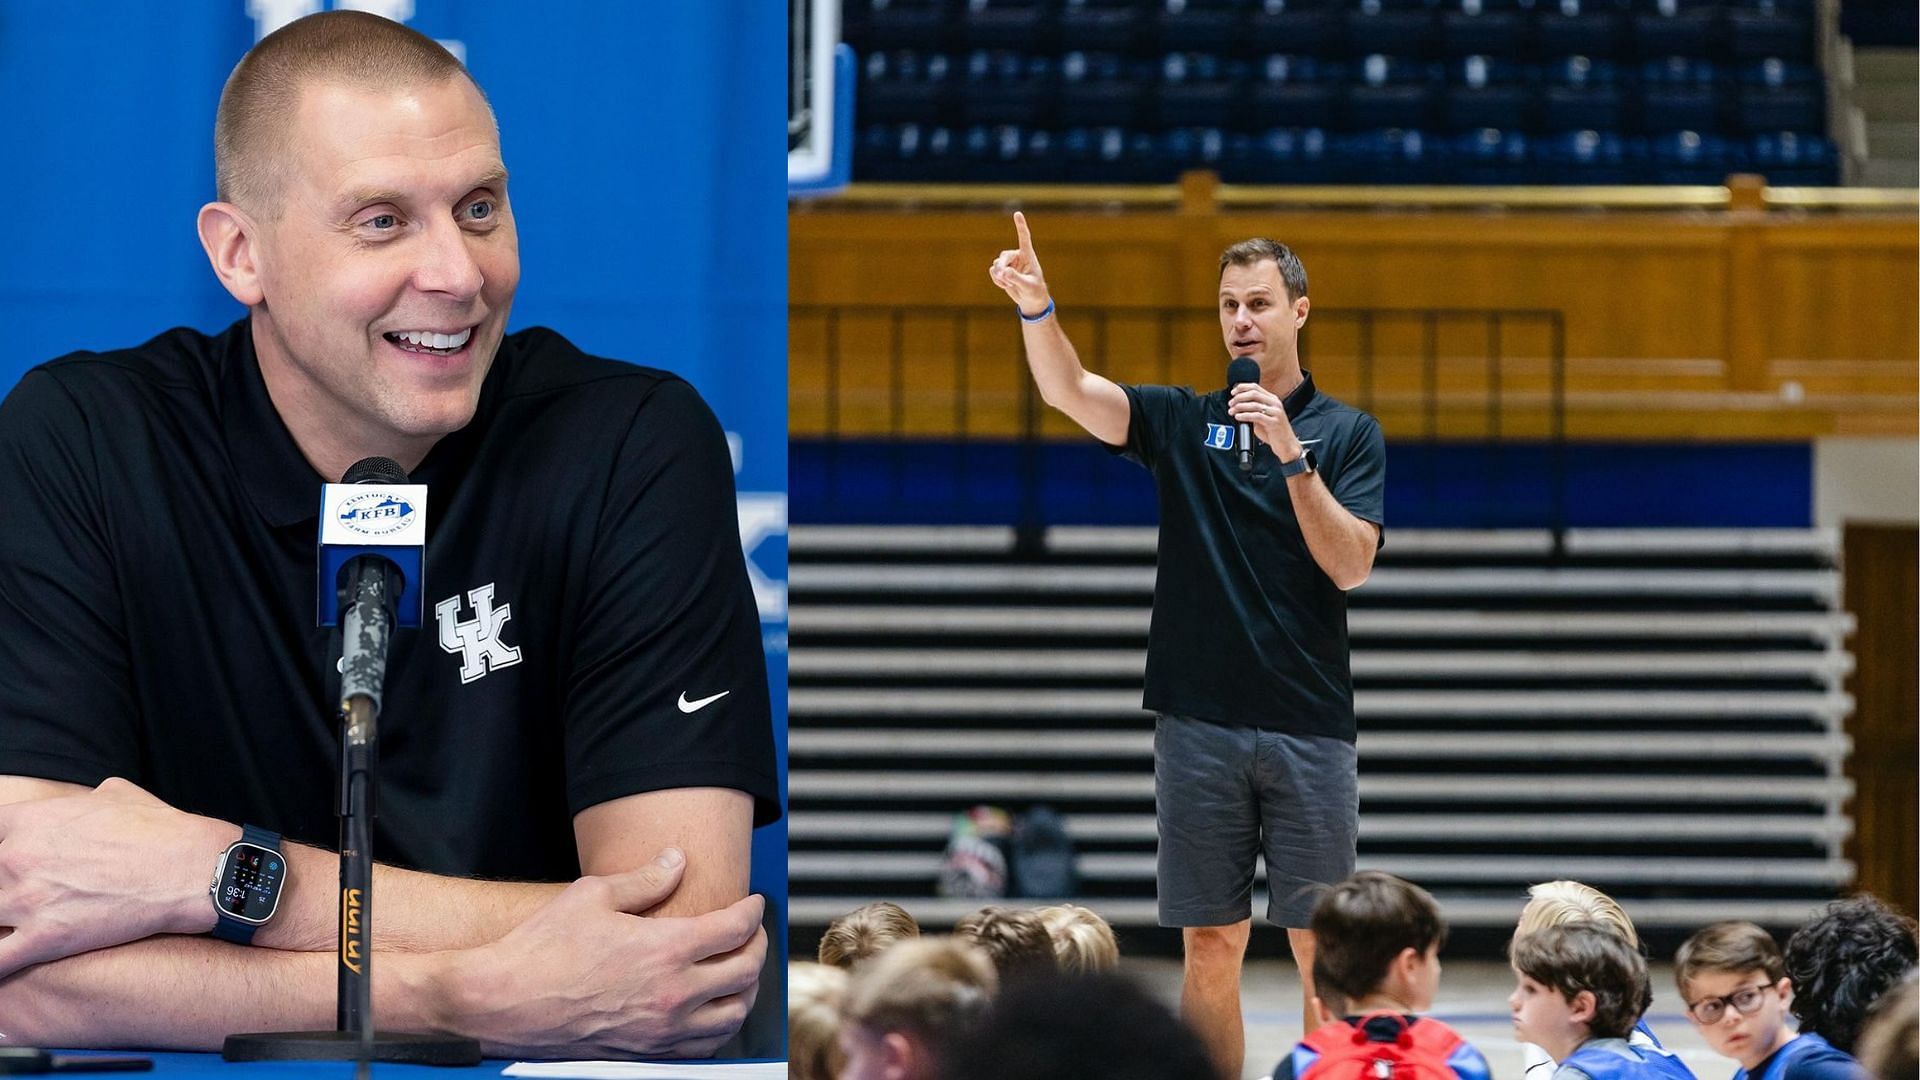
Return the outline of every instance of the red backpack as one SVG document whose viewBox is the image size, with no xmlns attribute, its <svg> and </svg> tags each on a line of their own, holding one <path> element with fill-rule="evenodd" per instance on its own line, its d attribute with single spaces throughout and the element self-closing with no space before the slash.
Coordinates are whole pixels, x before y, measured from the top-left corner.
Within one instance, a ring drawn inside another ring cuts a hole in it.
<svg viewBox="0 0 1920 1080">
<path fill-rule="evenodd" d="M 1448 1061 L 1465 1040 L 1445 1024 L 1389 1013 L 1373 1013 L 1351 1022 L 1338 1020 L 1310 1033 L 1300 1044 L 1320 1055 L 1296 1080 L 1458 1080 Z"/>
</svg>

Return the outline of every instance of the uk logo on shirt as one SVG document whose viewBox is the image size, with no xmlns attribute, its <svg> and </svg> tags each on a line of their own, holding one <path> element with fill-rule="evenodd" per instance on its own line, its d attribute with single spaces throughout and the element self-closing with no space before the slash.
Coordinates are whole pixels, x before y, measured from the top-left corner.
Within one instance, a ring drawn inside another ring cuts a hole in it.
<svg viewBox="0 0 1920 1080">
<path fill-rule="evenodd" d="M 466 591 L 466 598 L 474 609 L 475 617 L 470 620 L 460 620 L 461 597 L 457 594 L 438 603 L 435 610 L 439 633 L 439 644 L 444 651 L 462 656 L 460 677 L 463 684 L 471 683 L 492 671 L 520 663 L 522 658 L 520 648 L 508 645 L 499 638 L 502 630 L 511 617 L 511 604 L 493 605 L 495 582 Z"/>
<path fill-rule="evenodd" d="M 1232 426 L 1212 423 L 1208 423 L 1205 445 L 1215 449 L 1228 450 L 1232 449 L 1234 444 L 1234 430 Z"/>
</svg>

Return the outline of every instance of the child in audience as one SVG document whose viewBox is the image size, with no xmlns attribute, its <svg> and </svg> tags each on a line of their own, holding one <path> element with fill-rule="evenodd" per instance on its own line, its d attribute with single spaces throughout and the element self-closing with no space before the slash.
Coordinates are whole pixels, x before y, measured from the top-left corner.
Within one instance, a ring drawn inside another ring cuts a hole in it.
<svg viewBox="0 0 1920 1080">
<path fill-rule="evenodd" d="M 920 937 L 920 929 L 913 917 L 896 903 L 877 901 L 857 908 L 833 922 L 821 938 L 817 953 L 820 963 L 848 969 L 894 944 Z"/>
<path fill-rule="evenodd" d="M 1780 950 L 1767 931 L 1750 922 L 1729 921 L 1712 924 L 1693 934 L 1677 951 L 1675 978 L 1692 1023 L 1715 1052 L 1740 1064 L 1733 1080 L 1864 1080 L 1858 1065 L 1851 1057 L 1832 1048 L 1817 1033 L 1798 1034 L 1786 1023 L 1793 991 Z"/>
<path fill-rule="evenodd" d="M 984 1016 L 998 983 L 991 962 L 976 948 L 952 938 L 929 938 L 897 944 L 858 966 L 852 977 L 838 1039 L 845 1061 L 837 1080 L 936 1080 L 940 1057 Z"/>
<path fill-rule="evenodd" d="M 1044 921 L 1035 911 L 1001 906 L 988 906 L 961 919 L 954 927 L 954 938 L 978 947 L 991 959 L 1001 982 L 1033 975 L 1055 975 L 1058 971 L 1053 940 Z"/>
<path fill-rule="evenodd" d="M 1111 971 L 1117 966 L 1119 953 L 1115 934 L 1105 919 L 1086 907 L 1069 903 L 1041 907 L 1035 910 L 1049 934 L 1060 971 L 1064 974 L 1075 975 Z"/>
<path fill-rule="evenodd" d="M 1583 883 L 1570 880 L 1557 880 L 1534 885 L 1528 891 L 1529 901 L 1523 908 L 1514 937 L 1552 926 L 1586 923 L 1615 934 L 1636 951 L 1642 951 L 1642 946 L 1632 922 L 1622 907 L 1609 896 Z M 1552 1057 L 1535 1044 L 1521 1042 L 1525 1080 L 1549 1080 L 1557 1066 Z M 1642 1018 L 1628 1037 L 1633 1044 L 1659 1048 L 1663 1045 Z"/>
<path fill-rule="evenodd" d="M 1520 935 L 1510 944 L 1510 959 L 1516 975 L 1517 987 L 1509 999 L 1516 1036 L 1541 1047 L 1558 1063 L 1553 1080 L 1692 1080 L 1692 1074 L 1677 1058 L 1660 1048 L 1630 1044 L 1627 1038 L 1651 1001 L 1651 990 L 1645 958 L 1615 934 L 1589 923 L 1573 923 Z"/>
<path fill-rule="evenodd" d="M 849 979 L 842 968 L 802 961 L 789 964 L 788 1014 L 789 1080 L 835 1080 L 845 1063 L 838 1044 L 838 1031 Z"/>
<path fill-rule="evenodd" d="M 1864 892 L 1832 903 L 1788 938 L 1784 951 L 1786 975 L 1791 978 L 1795 995 L 1790 1007 L 1802 1033 L 1818 1034 L 1837 1050 L 1850 1054 L 1868 1010 L 1886 992 L 1895 986 L 1916 964 L 1915 923 Z"/>
<path fill-rule="evenodd" d="M 1438 956 L 1447 928 L 1432 897 L 1415 885 L 1378 871 L 1362 871 L 1326 891 L 1309 917 L 1315 942 L 1314 985 L 1323 1008 L 1338 1003 L 1346 1015 L 1313 1031 L 1273 1069 L 1272 1080 L 1304 1080 L 1372 1075 L 1454 1076 L 1462 1080 L 1487 1080 L 1490 1071 L 1482 1055 L 1442 1022 L 1417 1015 L 1431 1006 L 1441 972 Z"/>
</svg>

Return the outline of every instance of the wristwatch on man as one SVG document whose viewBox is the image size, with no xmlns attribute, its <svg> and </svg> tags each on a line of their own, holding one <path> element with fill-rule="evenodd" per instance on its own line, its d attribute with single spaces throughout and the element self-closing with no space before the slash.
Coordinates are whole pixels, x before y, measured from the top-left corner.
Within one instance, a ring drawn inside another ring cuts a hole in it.
<svg viewBox="0 0 1920 1080">
<path fill-rule="evenodd" d="M 1301 456 L 1289 462 L 1281 463 L 1278 472 L 1281 477 L 1288 478 L 1298 475 L 1316 472 L 1317 466 L 1314 450 L 1310 447 L 1304 447 Z"/>
<path fill-rule="evenodd" d="M 209 889 L 217 916 L 216 925 L 212 932 L 216 938 L 240 944 L 249 944 L 258 928 L 268 922 L 276 912 L 286 880 L 286 861 L 282 852 L 280 835 L 269 830 L 245 824 L 241 839 L 227 848 L 220 857 Z"/>
</svg>

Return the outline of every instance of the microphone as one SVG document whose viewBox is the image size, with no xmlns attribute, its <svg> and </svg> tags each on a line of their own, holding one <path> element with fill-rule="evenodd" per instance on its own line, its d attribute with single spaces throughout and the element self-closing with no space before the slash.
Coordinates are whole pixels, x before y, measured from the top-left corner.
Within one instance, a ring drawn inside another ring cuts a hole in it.
<svg viewBox="0 0 1920 1080">
<path fill-rule="evenodd" d="M 424 547 L 426 536 L 427 486 L 412 484 L 399 464 L 385 457 L 370 457 L 349 467 L 341 483 L 322 486 L 317 556 L 316 605 L 318 626 L 337 626 L 342 610 L 342 587 L 351 588 L 361 573 L 348 574 L 349 564 L 361 559 L 375 559 L 389 564 L 398 575 L 387 600 L 392 621 L 400 627 L 420 627 L 424 608 Z"/>
<path fill-rule="evenodd" d="M 1227 369 L 1227 376 L 1229 392 L 1244 383 L 1259 381 L 1259 370 L 1257 362 L 1250 357 L 1242 356 L 1232 360 Z M 1252 467 L 1253 434 L 1250 422 L 1242 420 L 1236 423 L 1236 444 L 1239 454 L 1239 468 L 1243 473 L 1250 472 Z"/>
<path fill-rule="evenodd" d="M 342 642 L 340 699 L 345 709 L 358 697 L 370 707 L 369 717 L 379 715 L 389 642 L 394 625 L 419 627 L 422 612 L 426 487 L 412 484 L 398 463 L 383 457 L 369 457 L 350 466 L 339 485 L 323 485 L 317 578 L 319 625 L 341 625 Z"/>
</svg>

